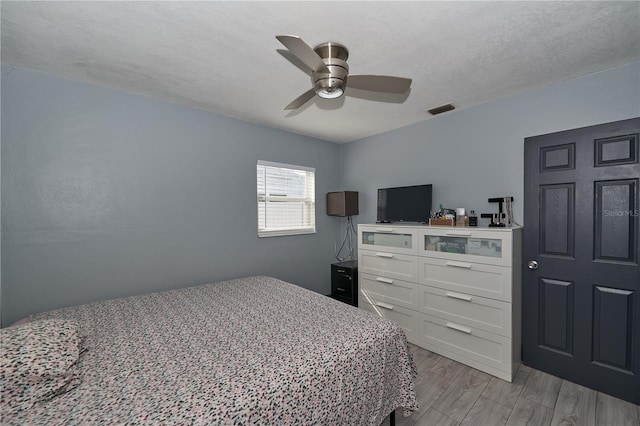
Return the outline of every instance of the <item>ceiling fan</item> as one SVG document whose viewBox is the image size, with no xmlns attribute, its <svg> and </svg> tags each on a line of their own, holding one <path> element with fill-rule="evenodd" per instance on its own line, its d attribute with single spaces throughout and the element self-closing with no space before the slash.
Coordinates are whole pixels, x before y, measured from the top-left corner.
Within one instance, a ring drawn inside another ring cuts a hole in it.
<svg viewBox="0 0 640 426">
<path fill-rule="evenodd" d="M 302 106 L 316 95 L 322 98 L 329 99 L 338 98 L 343 95 L 347 85 L 351 88 L 393 94 L 401 94 L 409 90 L 412 80 L 407 78 L 376 75 L 353 75 L 348 77 L 349 68 L 347 64 L 348 52 L 346 47 L 338 43 L 329 42 L 320 44 L 313 48 L 306 44 L 300 37 L 289 35 L 277 35 L 276 38 L 297 58 L 310 68 L 313 88 L 301 95 L 283 109 L 288 110 L 293 110 Z"/>
</svg>

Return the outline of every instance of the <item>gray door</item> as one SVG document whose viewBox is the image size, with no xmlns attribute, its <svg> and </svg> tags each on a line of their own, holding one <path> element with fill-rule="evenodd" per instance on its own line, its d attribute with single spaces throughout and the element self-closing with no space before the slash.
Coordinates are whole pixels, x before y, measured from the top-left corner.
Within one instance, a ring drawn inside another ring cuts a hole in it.
<svg viewBox="0 0 640 426">
<path fill-rule="evenodd" d="M 640 118 L 621 121 L 533 137 L 525 139 L 524 263 L 523 280 L 523 362 L 529 366 L 635 403 L 640 403 L 640 349 L 639 182 L 640 178 L 639 149 Z"/>
</svg>

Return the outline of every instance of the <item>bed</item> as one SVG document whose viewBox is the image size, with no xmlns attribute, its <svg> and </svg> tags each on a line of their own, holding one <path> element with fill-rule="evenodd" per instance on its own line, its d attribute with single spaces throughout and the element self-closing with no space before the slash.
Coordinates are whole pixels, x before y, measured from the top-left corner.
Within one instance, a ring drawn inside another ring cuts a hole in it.
<svg viewBox="0 0 640 426">
<path fill-rule="evenodd" d="M 416 371 L 403 330 L 393 322 L 289 283 L 270 277 L 261 276 L 240 279 L 77 306 L 34 315 L 28 323 L 3 329 L 1 377 L 3 381 L 2 398 L 3 424 L 95 424 L 312 425 L 378 425 L 398 407 L 407 415 L 417 408 L 414 386 Z M 42 336 L 51 352 L 34 361 L 17 361 L 12 358 L 39 356 L 38 335 Z M 19 371 L 28 367 L 35 371 Z"/>
</svg>

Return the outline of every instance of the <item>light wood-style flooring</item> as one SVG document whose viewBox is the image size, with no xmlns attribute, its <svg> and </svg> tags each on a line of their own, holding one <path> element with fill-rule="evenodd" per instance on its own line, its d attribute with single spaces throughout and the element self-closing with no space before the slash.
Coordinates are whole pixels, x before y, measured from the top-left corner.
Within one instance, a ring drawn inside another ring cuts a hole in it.
<svg viewBox="0 0 640 426">
<path fill-rule="evenodd" d="M 622 426 L 627 425 L 640 426 L 640 406 L 607 395 L 522 365 L 518 371 L 512 384 L 457 362 L 418 347 L 411 344 L 411 350 L 417 366 L 416 392 L 420 410 L 407 418 L 403 417 L 402 410 L 396 410 L 396 426 L 465 426 L 469 425 L 488 426 L 550 426 L 568 425 L 585 426 Z M 382 425 L 389 425 L 388 418 Z"/>
</svg>

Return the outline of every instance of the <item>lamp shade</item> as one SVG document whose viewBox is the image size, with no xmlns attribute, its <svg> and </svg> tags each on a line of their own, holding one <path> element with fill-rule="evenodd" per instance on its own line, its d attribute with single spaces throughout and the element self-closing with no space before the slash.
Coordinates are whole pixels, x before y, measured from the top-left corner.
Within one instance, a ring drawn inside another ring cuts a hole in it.
<svg viewBox="0 0 640 426">
<path fill-rule="evenodd" d="M 327 215 L 344 217 L 347 216 L 358 215 L 359 211 L 358 198 L 358 192 L 354 191 L 342 191 L 340 192 L 329 192 L 326 197 Z"/>
</svg>

